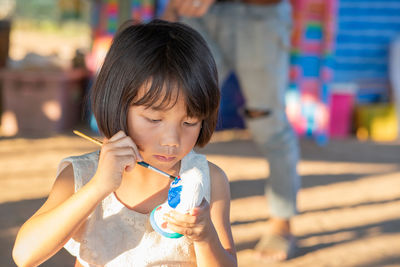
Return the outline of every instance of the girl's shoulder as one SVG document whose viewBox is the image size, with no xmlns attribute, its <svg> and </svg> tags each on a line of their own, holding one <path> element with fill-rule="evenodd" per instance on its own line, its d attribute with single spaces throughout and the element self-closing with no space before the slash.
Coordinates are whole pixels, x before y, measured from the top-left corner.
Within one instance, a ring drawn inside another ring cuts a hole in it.
<svg viewBox="0 0 400 267">
<path fill-rule="evenodd" d="M 230 197 L 230 187 L 228 178 L 226 174 L 219 166 L 212 162 L 208 161 L 207 160 L 209 168 L 210 186 L 210 203 L 211 203 L 215 200 L 219 199 L 223 199 L 227 201 L 229 201 Z"/>
<path fill-rule="evenodd" d="M 228 182 L 228 179 L 224 171 L 217 165 L 212 162 L 208 161 L 209 169 L 210 173 L 210 177 L 213 179 L 216 179 L 222 182 Z"/>
<path fill-rule="evenodd" d="M 213 193 L 219 192 L 225 194 L 230 191 L 229 190 L 229 181 L 226 174 L 220 167 L 213 163 L 208 161 L 209 168 L 210 174 L 210 185 L 212 194 L 211 198 L 213 198 Z"/>
<path fill-rule="evenodd" d="M 72 163 L 86 161 L 98 161 L 100 150 L 97 150 L 92 152 L 79 155 L 71 156 L 65 158 L 61 160 L 61 162 L 68 161 Z"/>
<path fill-rule="evenodd" d="M 213 199 L 219 199 L 223 196 L 224 197 L 230 197 L 229 181 L 225 173 L 219 166 L 214 163 L 207 160 L 205 155 L 198 153 L 192 150 L 188 155 L 186 159 L 183 163 L 189 162 L 193 165 L 200 168 L 204 176 L 203 185 L 208 193 L 206 196 L 207 200 L 211 203 Z"/>
<path fill-rule="evenodd" d="M 99 158 L 99 150 L 90 153 L 86 153 L 81 155 L 67 157 L 61 160 L 58 166 L 57 171 L 57 178 L 63 170 L 67 168 L 72 168 L 75 187 L 75 191 L 76 191 L 89 181 L 96 172 Z"/>
<path fill-rule="evenodd" d="M 223 183 L 228 182 L 228 181 L 227 177 L 225 173 L 219 166 L 212 162 L 208 161 L 205 155 L 203 154 L 198 153 L 194 151 L 191 151 L 185 158 L 182 163 L 183 163 L 183 169 L 188 168 L 189 168 L 188 163 L 192 166 L 196 166 L 199 167 L 202 171 L 206 173 L 210 180 L 216 180 Z"/>
</svg>

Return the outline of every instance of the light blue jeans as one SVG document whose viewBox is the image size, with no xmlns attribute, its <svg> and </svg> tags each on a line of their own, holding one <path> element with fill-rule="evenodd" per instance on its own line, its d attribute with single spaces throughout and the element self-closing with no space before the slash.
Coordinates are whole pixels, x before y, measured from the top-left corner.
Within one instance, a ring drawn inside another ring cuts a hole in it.
<svg viewBox="0 0 400 267">
<path fill-rule="evenodd" d="M 299 157 L 299 149 L 297 139 L 286 116 L 285 109 L 285 93 L 288 83 L 289 59 L 291 20 L 291 7 L 288 2 L 283 1 L 279 4 L 264 6 L 245 4 L 238 2 L 226 2 L 214 4 L 207 14 L 200 18 L 182 18 L 181 21 L 189 25 L 201 33 L 206 40 L 212 52 L 218 68 L 220 82 L 222 83 L 230 72 L 234 70 L 238 77 L 242 91 L 246 101 L 246 108 L 252 110 L 271 110 L 271 115 L 246 120 L 246 125 L 262 153 L 268 160 L 270 168 L 269 183 L 266 188 L 266 194 L 269 198 L 270 212 L 273 217 L 289 218 L 297 213 L 297 195 L 301 182 L 296 170 Z"/>
</svg>

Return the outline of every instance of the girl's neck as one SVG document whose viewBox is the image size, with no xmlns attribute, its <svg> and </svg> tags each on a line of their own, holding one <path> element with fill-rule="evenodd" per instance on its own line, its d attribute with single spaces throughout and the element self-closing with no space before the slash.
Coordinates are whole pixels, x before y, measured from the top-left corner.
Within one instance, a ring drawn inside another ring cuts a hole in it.
<svg viewBox="0 0 400 267">
<path fill-rule="evenodd" d="M 119 201 L 123 203 L 125 206 L 138 212 L 147 214 L 158 205 L 165 201 L 167 197 L 169 186 L 172 180 L 151 170 L 137 166 L 130 172 L 124 172 L 122 181 L 120 187 L 114 192 Z M 177 175 L 179 171 L 175 173 L 170 172 L 173 175 Z M 180 165 L 176 167 L 180 167 Z"/>
<path fill-rule="evenodd" d="M 130 185 L 135 186 L 154 187 L 156 188 L 164 186 L 170 183 L 169 179 L 164 176 L 153 171 L 145 168 L 140 167 L 142 166 L 137 165 L 133 171 L 129 172 L 124 172 L 121 184 L 121 186 L 129 186 L 130 188 Z"/>
</svg>

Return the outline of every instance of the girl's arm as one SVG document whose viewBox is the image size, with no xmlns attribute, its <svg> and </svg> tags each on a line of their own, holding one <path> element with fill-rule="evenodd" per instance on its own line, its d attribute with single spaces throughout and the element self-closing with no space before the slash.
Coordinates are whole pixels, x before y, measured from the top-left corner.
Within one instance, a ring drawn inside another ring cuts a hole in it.
<svg viewBox="0 0 400 267">
<path fill-rule="evenodd" d="M 16 239 L 13 251 L 13 256 L 15 263 L 19 266 L 37 266 L 52 256 L 63 247 L 81 225 L 103 197 L 95 183 L 91 182 L 82 187 L 79 191 L 74 194 L 74 178 L 72 165 L 70 164 L 59 175 L 55 182 L 47 200 L 41 208 L 27 221 L 23 225 L 19 231 Z"/>
<path fill-rule="evenodd" d="M 223 171 L 214 164 L 209 163 L 210 168 L 211 188 L 211 205 L 208 205 L 207 201 L 203 200 L 203 202 L 200 206 L 193 209 L 190 214 L 181 214 L 175 211 L 170 212 L 172 216 L 167 216 L 168 224 L 168 228 L 174 231 L 185 235 L 189 238 L 193 240 L 196 256 L 197 266 L 237 266 L 236 251 L 234 245 L 230 224 L 230 192 L 228 179 Z"/>
<path fill-rule="evenodd" d="M 64 246 L 67 241 L 77 232 L 101 200 L 118 188 L 121 182 L 123 172 L 133 169 L 137 158 L 141 159 L 136 146 L 131 139 L 122 132 L 119 132 L 103 143 L 100 155 L 98 167 L 96 173 L 89 182 L 74 194 L 74 175 L 72 165 L 68 165 L 60 174 L 57 178 L 47 200 L 41 208 L 29 219 L 24 224 L 18 232 L 13 251 L 13 257 L 18 266 L 36 266 L 48 259 Z"/>
<path fill-rule="evenodd" d="M 194 244 L 198 266 L 237 266 L 236 252 L 232 235 L 230 223 L 230 191 L 228 179 L 223 171 L 214 164 L 210 163 L 211 193 L 210 215 L 212 223 L 211 224 L 211 230 L 214 229 L 215 233 L 210 235 L 209 237 L 202 241 L 194 242 Z"/>
</svg>

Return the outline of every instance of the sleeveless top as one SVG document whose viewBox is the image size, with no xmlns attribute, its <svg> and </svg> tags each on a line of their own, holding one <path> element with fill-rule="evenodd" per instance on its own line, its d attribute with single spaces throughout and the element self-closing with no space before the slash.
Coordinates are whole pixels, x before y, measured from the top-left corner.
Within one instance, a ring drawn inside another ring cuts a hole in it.
<svg viewBox="0 0 400 267">
<path fill-rule="evenodd" d="M 163 237 L 152 229 L 149 219 L 151 214 L 143 214 L 130 209 L 120 202 L 112 192 L 99 203 L 95 209 L 88 217 L 82 228 L 65 244 L 64 248 L 77 258 L 80 264 L 85 267 L 98 266 L 117 267 L 126 266 L 196 266 L 193 242 L 184 236 L 180 238 L 174 239 Z M 59 163 L 57 176 L 68 164 L 72 163 L 74 173 L 75 193 L 95 175 L 99 158 L 99 151 L 83 155 L 65 158 Z M 180 175 L 191 168 L 196 167 L 202 172 L 204 192 L 206 200 L 210 203 L 210 182 L 208 161 L 205 156 L 192 151 L 181 160 Z"/>
</svg>

